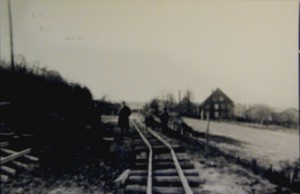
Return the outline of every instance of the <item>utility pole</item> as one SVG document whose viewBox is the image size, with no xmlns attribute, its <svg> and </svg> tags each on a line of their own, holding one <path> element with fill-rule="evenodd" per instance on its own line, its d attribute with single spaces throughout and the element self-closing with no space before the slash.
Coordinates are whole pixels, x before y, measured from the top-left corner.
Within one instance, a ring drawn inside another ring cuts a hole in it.
<svg viewBox="0 0 300 194">
<path fill-rule="evenodd" d="M 13 39 L 12 21 L 11 6 L 10 0 L 8 0 L 8 10 L 9 22 L 9 26 L 10 42 L 10 46 L 11 62 L 11 70 L 13 71 L 15 70 L 14 57 Z"/>
</svg>

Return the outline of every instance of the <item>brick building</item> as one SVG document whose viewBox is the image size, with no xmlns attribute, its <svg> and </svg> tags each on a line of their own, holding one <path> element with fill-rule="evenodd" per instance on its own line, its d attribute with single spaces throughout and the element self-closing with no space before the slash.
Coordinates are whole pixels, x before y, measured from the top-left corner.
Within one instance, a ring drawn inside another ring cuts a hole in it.
<svg viewBox="0 0 300 194">
<path fill-rule="evenodd" d="M 208 114 L 210 119 L 232 119 L 233 117 L 233 108 L 234 104 L 232 100 L 222 91 L 218 88 L 214 91 L 213 91 L 211 95 L 200 105 L 199 109 L 199 113 L 200 119 L 207 119 Z"/>
</svg>

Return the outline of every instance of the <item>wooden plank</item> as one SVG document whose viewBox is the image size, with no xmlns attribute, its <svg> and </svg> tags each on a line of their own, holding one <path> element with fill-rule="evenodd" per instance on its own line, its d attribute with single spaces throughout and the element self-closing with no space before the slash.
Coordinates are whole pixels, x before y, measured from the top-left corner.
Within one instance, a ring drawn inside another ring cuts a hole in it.
<svg viewBox="0 0 300 194">
<path fill-rule="evenodd" d="M 22 134 L 23 137 L 33 137 L 35 135 L 31 134 Z"/>
<path fill-rule="evenodd" d="M 158 186 L 179 186 L 179 188 L 182 184 L 182 183 L 179 176 L 178 175 L 164 176 L 153 176 L 153 185 Z M 136 184 L 145 185 L 147 181 L 147 176 L 129 176 L 128 181 L 127 179 L 127 184 Z M 189 184 L 193 186 L 199 186 L 199 185 L 201 182 L 201 180 L 196 176 L 187 176 L 186 178 Z"/>
<path fill-rule="evenodd" d="M 154 159 L 159 158 L 172 158 L 171 154 L 169 153 L 167 154 L 158 154 L 154 155 Z M 178 153 L 176 154 L 177 158 L 182 158 L 189 159 L 189 158 L 187 154 L 188 153 Z"/>
<path fill-rule="evenodd" d="M 153 189 L 153 193 L 160 194 L 180 194 L 185 193 L 183 188 L 181 187 L 162 187 L 154 186 Z M 143 185 L 134 184 L 136 185 L 127 185 L 125 189 L 125 193 L 127 194 L 136 193 L 145 193 L 146 191 L 146 186 L 141 186 Z M 192 191 L 195 194 L 201 194 L 203 191 L 203 193 L 206 191 L 204 191 L 200 188 L 193 188 Z"/>
<path fill-rule="evenodd" d="M 155 153 L 169 153 L 170 151 L 168 147 L 161 145 L 159 146 L 155 146 L 155 149 L 154 146 L 152 146 L 152 149 L 155 150 Z M 136 146 L 134 149 L 135 152 L 141 152 L 146 151 L 149 149 L 145 146 L 139 145 L 141 146 Z"/>
<path fill-rule="evenodd" d="M 153 159 L 155 160 L 159 159 L 157 160 L 162 159 L 171 159 L 172 161 L 172 155 L 169 153 L 156 154 L 154 153 Z M 189 158 L 186 153 L 177 153 L 176 156 L 179 160 L 189 160 Z M 136 155 L 136 158 L 137 160 L 148 159 L 146 156 L 142 155 Z"/>
<path fill-rule="evenodd" d="M 5 172 L 11 175 L 15 175 L 16 174 L 16 170 L 7 166 L 5 166 L 1 165 L 1 171 Z"/>
<path fill-rule="evenodd" d="M 153 160 L 156 162 L 166 162 L 171 161 L 172 163 L 172 158 L 158 158 Z M 145 162 L 148 160 L 146 159 L 137 159 L 134 161 L 139 162 Z M 179 160 L 178 158 L 179 162 L 185 162 L 189 160 L 180 158 Z"/>
<path fill-rule="evenodd" d="M 9 142 L 1 142 L 0 145 L 1 149 L 3 147 L 7 147 L 9 144 Z"/>
<path fill-rule="evenodd" d="M 28 155 L 27 154 L 23 156 L 25 157 L 25 158 L 34 162 L 38 162 L 39 160 L 40 159 L 34 156 Z"/>
<path fill-rule="evenodd" d="M 17 166 L 18 167 L 23 168 L 27 170 L 31 170 L 30 169 L 29 165 L 23 163 L 18 161 L 11 161 L 12 163 L 13 164 Z"/>
<path fill-rule="evenodd" d="M 169 148 L 167 147 L 166 146 L 161 144 L 161 143 L 158 145 L 154 145 L 156 144 L 151 143 L 152 147 L 153 150 L 154 148 L 156 152 L 156 149 L 160 149 Z M 148 148 L 144 145 L 138 145 L 133 148 L 135 149 L 144 149 Z M 177 144 L 170 146 L 174 149 L 182 147 L 181 146 Z"/>
<path fill-rule="evenodd" d="M 154 170 L 153 172 L 153 176 L 158 176 L 158 175 L 162 176 L 177 175 L 178 175 L 178 173 L 176 169 L 163 169 L 161 170 Z M 188 170 L 183 170 L 184 174 L 187 176 L 199 176 L 199 171 L 195 169 L 186 169 Z M 138 175 L 142 176 L 143 175 L 147 175 L 147 171 L 145 170 L 132 170 L 130 173 L 130 175 Z"/>
<path fill-rule="evenodd" d="M 169 161 L 165 162 L 154 162 L 153 165 L 153 169 L 157 169 L 155 170 L 161 169 L 165 169 L 174 168 L 175 170 L 175 165 L 173 161 Z M 189 161 L 187 161 L 179 163 L 182 169 L 194 169 L 194 165 L 193 163 Z M 142 167 L 142 169 L 146 167 L 147 167 L 147 163 L 143 162 L 135 162 L 135 167 L 141 169 Z"/>
<path fill-rule="evenodd" d="M 39 158 L 29 155 L 25 154 L 27 155 L 24 155 L 24 158 L 28 159 L 34 162 L 40 161 L 39 160 Z M 1 152 L 2 151 L 5 153 L 10 154 L 14 154 L 19 152 L 14 151 L 9 149 L 1 148 Z"/>
<path fill-rule="evenodd" d="M 11 136 L 15 134 L 12 132 L 7 133 L 3 132 L 2 133 L 1 131 L 0 136 Z"/>
<path fill-rule="evenodd" d="M 144 142 L 144 141 L 140 139 L 138 140 L 133 141 L 133 145 L 135 145 L 135 147 L 138 146 L 144 145 L 145 147 Z M 161 142 L 157 141 L 158 142 L 153 141 L 153 142 L 150 141 L 152 146 L 155 145 L 161 145 Z"/>
<path fill-rule="evenodd" d="M 8 176 L 6 175 L 2 175 L 1 173 L 1 182 L 7 182 L 8 180 Z"/>
<path fill-rule="evenodd" d="M 22 151 L 15 153 L 5 157 L 1 158 L 1 165 L 5 163 L 13 160 L 19 157 L 23 156 L 27 154 L 31 151 L 31 148 L 27 148 L 29 149 L 26 149 Z"/>
</svg>

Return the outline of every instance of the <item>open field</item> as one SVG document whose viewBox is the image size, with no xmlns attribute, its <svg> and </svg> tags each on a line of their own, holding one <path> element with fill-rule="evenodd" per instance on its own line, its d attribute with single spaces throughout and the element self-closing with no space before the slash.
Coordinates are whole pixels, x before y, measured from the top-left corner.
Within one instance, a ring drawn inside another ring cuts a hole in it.
<svg viewBox="0 0 300 194">
<path fill-rule="evenodd" d="M 217 147 L 224 152 L 250 161 L 256 159 L 258 164 L 267 167 L 271 165 L 276 169 L 280 169 L 286 164 L 295 162 L 299 156 L 299 139 L 298 130 L 288 131 L 283 131 L 275 130 L 277 131 L 259 129 L 222 122 L 211 121 L 209 130 L 210 138 L 210 144 Z M 201 132 L 205 133 L 207 128 L 207 121 L 187 118 L 184 118 L 184 122 L 195 130 Z"/>
</svg>

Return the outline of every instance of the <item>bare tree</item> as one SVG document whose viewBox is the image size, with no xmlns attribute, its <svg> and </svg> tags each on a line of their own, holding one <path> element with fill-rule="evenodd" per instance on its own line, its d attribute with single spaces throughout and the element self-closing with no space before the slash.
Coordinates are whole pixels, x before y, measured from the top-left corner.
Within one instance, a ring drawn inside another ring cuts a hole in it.
<svg viewBox="0 0 300 194">
<path fill-rule="evenodd" d="M 246 112 L 248 108 L 247 109 L 247 105 L 242 104 L 238 103 L 234 105 L 233 113 L 236 119 L 244 119 L 242 120 L 246 119 Z"/>
<path fill-rule="evenodd" d="M 188 89 L 185 95 L 181 101 L 179 103 L 177 107 L 178 112 L 182 115 L 187 116 L 196 116 L 197 114 L 197 106 L 193 103 L 192 102 L 193 95 L 191 91 L 189 90 Z"/>
<path fill-rule="evenodd" d="M 192 100 L 194 96 L 191 90 L 188 89 L 186 92 L 185 98 L 186 97 L 189 101 L 193 101 Z"/>
<path fill-rule="evenodd" d="M 284 125 L 288 127 L 292 126 L 296 126 L 299 125 L 299 112 L 295 109 L 288 109 L 286 110 L 278 113 L 278 112 L 272 114 L 272 116 L 274 123 L 281 125 Z"/>
<path fill-rule="evenodd" d="M 165 106 L 166 107 L 171 110 L 173 110 L 174 109 L 176 105 L 174 95 L 171 93 L 167 93 L 165 103 L 164 102 Z"/>
<path fill-rule="evenodd" d="M 258 123 L 263 124 L 268 124 L 265 122 L 270 121 L 271 121 L 272 117 L 272 113 L 273 111 L 270 107 L 266 105 L 258 104 L 259 105 L 254 105 L 248 109 L 247 109 L 246 113 L 246 117 L 251 120 Z"/>
</svg>

